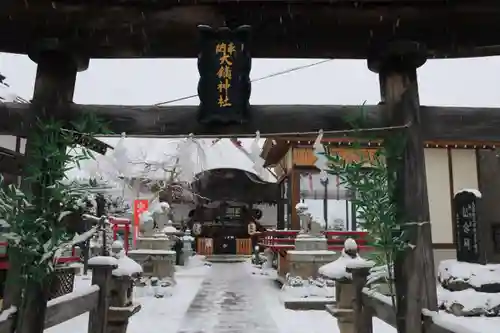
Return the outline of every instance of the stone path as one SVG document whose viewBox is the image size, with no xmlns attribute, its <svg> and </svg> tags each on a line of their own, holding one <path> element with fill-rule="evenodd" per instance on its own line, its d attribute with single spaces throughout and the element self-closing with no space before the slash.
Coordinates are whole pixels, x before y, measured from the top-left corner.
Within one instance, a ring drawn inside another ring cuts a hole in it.
<svg viewBox="0 0 500 333">
<path fill-rule="evenodd" d="M 244 263 L 221 263 L 212 265 L 211 270 L 187 311 L 178 333 L 279 333 L 277 326 L 271 316 L 266 310 L 266 304 L 260 287 Z"/>
</svg>

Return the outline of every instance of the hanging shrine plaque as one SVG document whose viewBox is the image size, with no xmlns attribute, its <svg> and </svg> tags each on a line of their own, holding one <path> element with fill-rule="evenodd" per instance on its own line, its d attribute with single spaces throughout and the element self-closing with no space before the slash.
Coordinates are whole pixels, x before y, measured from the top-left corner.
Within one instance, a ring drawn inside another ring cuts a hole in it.
<svg viewBox="0 0 500 333">
<path fill-rule="evenodd" d="M 251 62 L 249 48 L 250 26 L 244 26 L 231 30 L 226 27 L 215 29 L 204 25 L 198 27 L 200 33 L 201 49 L 198 58 L 198 68 L 200 76 L 198 87 L 198 94 L 200 99 L 199 114 L 199 122 L 204 123 L 242 123 L 248 120 L 249 101 L 251 90 L 250 76 Z"/>
<path fill-rule="evenodd" d="M 454 200 L 455 226 L 457 246 L 457 260 L 459 261 L 475 263 L 480 263 L 484 260 L 484 256 L 481 251 L 481 245 L 478 221 L 478 215 L 477 206 L 478 198 L 473 192 L 463 191 L 454 196 Z"/>
</svg>

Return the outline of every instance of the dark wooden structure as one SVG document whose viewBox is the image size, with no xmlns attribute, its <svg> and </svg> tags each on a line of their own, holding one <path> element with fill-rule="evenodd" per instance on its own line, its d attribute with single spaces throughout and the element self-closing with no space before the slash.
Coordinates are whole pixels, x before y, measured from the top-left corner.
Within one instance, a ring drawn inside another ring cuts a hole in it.
<svg viewBox="0 0 500 333">
<path fill-rule="evenodd" d="M 278 191 L 276 183 L 264 181 L 258 176 L 247 171 L 236 169 L 217 169 L 215 170 L 205 171 L 197 176 L 195 181 L 192 185 L 194 192 L 200 195 L 196 197 L 198 203 L 205 203 L 203 198 L 208 198 L 212 201 L 236 201 L 255 204 L 263 202 L 270 203 L 276 203 Z"/>
<path fill-rule="evenodd" d="M 395 139 L 386 126 L 404 125 L 405 151 L 401 160 L 389 161 L 389 166 L 398 182 L 393 194 L 416 250 L 408 252 L 398 260 L 399 294 L 407 296 L 400 300 L 398 327 L 400 332 L 414 332 L 421 324 L 421 308 L 437 309 L 423 150 L 423 140 L 457 140 L 500 141 L 500 113 L 498 109 L 476 108 L 421 107 L 418 98 L 416 71 L 429 58 L 445 58 L 500 55 L 500 37 L 497 32 L 500 25 L 500 5 L 497 1 L 385 0 L 333 1 L 329 0 L 260 2 L 231 0 L 219 1 L 160 1 L 138 0 L 105 2 L 92 0 L 57 1 L 41 0 L 27 2 L 5 1 L 0 4 L 0 31 L 9 31 L 0 36 L 0 51 L 27 54 L 38 64 L 33 101 L 30 105 L 4 103 L 0 107 L 0 133 L 28 136 L 35 115 L 43 120 L 51 116 L 64 121 L 72 120 L 81 112 L 94 113 L 110 123 L 110 129 L 117 133 L 160 135 L 210 134 L 215 135 L 254 134 L 257 129 L 263 134 L 325 130 L 350 130 L 351 126 L 344 116 L 362 112 L 359 106 L 250 106 L 248 123 L 229 126 L 197 123 L 198 107 L 85 106 L 72 103 L 77 72 L 87 69 L 90 58 L 197 57 L 199 50 L 197 25 L 226 26 L 232 28 L 245 24 L 252 25 L 252 56 L 272 58 L 347 58 L 368 59 L 368 68 L 380 75 L 381 105 L 364 107 L 365 121 L 361 126 L 389 141 Z M 24 324 L 20 333 L 43 333 L 44 306 L 40 302 L 31 304 L 23 319 Z"/>
<path fill-rule="evenodd" d="M 366 58 L 370 47 L 386 41 L 401 38 L 417 40 L 428 45 L 427 56 L 432 57 L 461 57 L 493 55 L 499 53 L 498 20 L 500 5 L 493 1 L 483 0 L 474 1 L 410 0 L 384 0 L 334 1 L 324 0 L 287 2 L 283 1 L 264 2 L 227 0 L 223 1 L 209 0 L 202 3 L 193 0 L 177 1 L 160 1 L 140 0 L 99 2 L 82 0 L 68 1 L 39 0 L 29 5 L 15 1 L 7 1 L 0 6 L 0 30 L 16 32 L 0 36 L 0 51 L 28 54 L 37 48 L 57 45 L 67 50 L 93 58 L 130 58 L 197 57 L 199 50 L 198 45 L 192 42 L 198 37 L 197 24 L 205 24 L 217 27 L 227 25 L 231 27 L 246 24 L 253 26 L 252 53 L 254 57 L 271 58 Z M 326 32 L 330 38 L 324 38 Z M 48 37 L 54 39 L 42 41 Z"/>
<path fill-rule="evenodd" d="M 276 204 L 278 200 L 279 188 L 276 183 L 264 181 L 258 176 L 247 171 L 236 169 L 215 169 L 198 174 L 196 181 L 192 185 L 193 191 L 196 195 L 197 207 L 193 213 L 189 227 L 193 228 L 194 223 L 201 223 L 201 233 L 197 236 L 204 239 L 197 244 L 211 243 L 211 250 L 203 250 L 204 246 L 200 244 L 197 252 L 207 254 L 251 254 L 251 236 L 248 232 L 248 225 L 253 222 L 257 224 L 257 231 L 264 230 L 258 223 L 259 216 L 262 212 L 255 210 L 252 206 L 259 203 Z"/>
</svg>

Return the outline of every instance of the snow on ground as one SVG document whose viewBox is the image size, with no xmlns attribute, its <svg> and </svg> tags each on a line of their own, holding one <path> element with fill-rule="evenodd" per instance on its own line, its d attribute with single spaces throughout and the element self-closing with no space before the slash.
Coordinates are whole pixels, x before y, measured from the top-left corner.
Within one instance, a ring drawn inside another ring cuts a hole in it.
<svg viewBox="0 0 500 333">
<path fill-rule="evenodd" d="M 262 275 L 259 273 L 255 273 L 252 278 L 260 279 L 261 292 L 267 308 L 277 325 L 280 332 L 285 333 L 301 333 L 305 332 L 312 333 L 340 333 L 336 319 L 327 312 L 314 310 L 302 311 L 285 309 L 280 295 L 281 291 L 274 278 L 275 274 Z M 396 333 L 395 329 L 375 317 L 373 324 L 375 333 Z"/>
<path fill-rule="evenodd" d="M 495 318 L 489 317 L 458 317 L 452 314 L 441 311 L 438 313 L 433 315 L 433 322 L 453 332 L 460 333 L 497 333 L 499 329 L 500 325 L 500 318 L 496 317 Z"/>
<path fill-rule="evenodd" d="M 275 281 L 276 276 L 274 270 L 258 270 L 249 263 L 221 264 L 207 265 L 200 256 L 194 256 L 187 267 L 177 267 L 176 278 L 177 284 L 171 288 L 171 295 L 163 298 L 155 298 L 136 287 L 134 300 L 142 305 L 141 311 L 132 317 L 128 327 L 128 333 L 181 333 L 202 332 L 207 333 L 244 332 L 287 333 L 340 333 L 336 319 L 325 311 L 299 311 L 285 309 L 280 296 L 282 292 Z M 500 318 L 470 317 L 458 317 L 441 311 L 433 316 L 435 322 L 458 333 L 496 333 L 500 324 Z M 49 333 L 87 333 L 88 315 L 86 314 L 45 331 Z M 395 329 L 374 317 L 373 322 L 375 333 L 396 333 Z M 90 276 L 76 278 L 75 288 L 80 289 L 90 285 Z M 202 283 L 205 288 L 200 290 Z"/>
<path fill-rule="evenodd" d="M 177 283 L 171 290 L 172 296 L 163 298 L 154 298 L 139 288 L 134 288 L 134 301 L 141 304 L 142 308 L 139 312 L 132 317 L 129 323 L 127 333 L 176 333 L 187 309 L 198 291 L 206 275 L 210 270 L 210 266 L 205 266 L 196 255 L 187 267 L 177 267 L 176 279 Z M 47 333 L 86 333 L 88 325 L 88 313 L 61 324 L 44 331 Z M 91 276 L 77 276 L 75 280 L 75 290 L 87 287 L 91 284 Z M 141 297 L 137 295 L 146 295 Z"/>
<path fill-rule="evenodd" d="M 438 270 L 438 280 L 445 285 L 450 285 L 458 283 L 463 283 L 469 285 L 474 288 L 477 289 L 489 284 L 498 284 L 500 280 L 500 264 L 491 264 L 483 265 L 464 262 L 459 262 L 455 260 L 444 260 L 440 262 Z"/>
<path fill-rule="evenodd" d="M 500 264 L 494 264 L 483 265 L 464 262 L 458 262 L 455 260 L 445 260 L 440 263 L 438 271 L 438 292 L 439 308 L 458 316 L 487 316 L 491 317 L 500 315 Z"/>
</svg>

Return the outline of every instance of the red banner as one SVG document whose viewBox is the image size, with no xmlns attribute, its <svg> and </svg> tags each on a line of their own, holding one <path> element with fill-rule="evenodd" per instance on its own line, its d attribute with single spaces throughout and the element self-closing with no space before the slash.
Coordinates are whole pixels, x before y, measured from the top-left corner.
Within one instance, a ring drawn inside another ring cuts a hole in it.
<svg viewBox="0 0 500 333">
<path fill-rule="evenodd" d="M 134 230 L 133 237 L 133 241 L 135 247 L 137 236 L 138 238 L 139 227 L 140 217 L 143 212 L 148 211 L 149 200 L 145 199 L 136 199 L 138 200 L 134 200 L 134 224 L 133 228 Z"/>
</svg>

